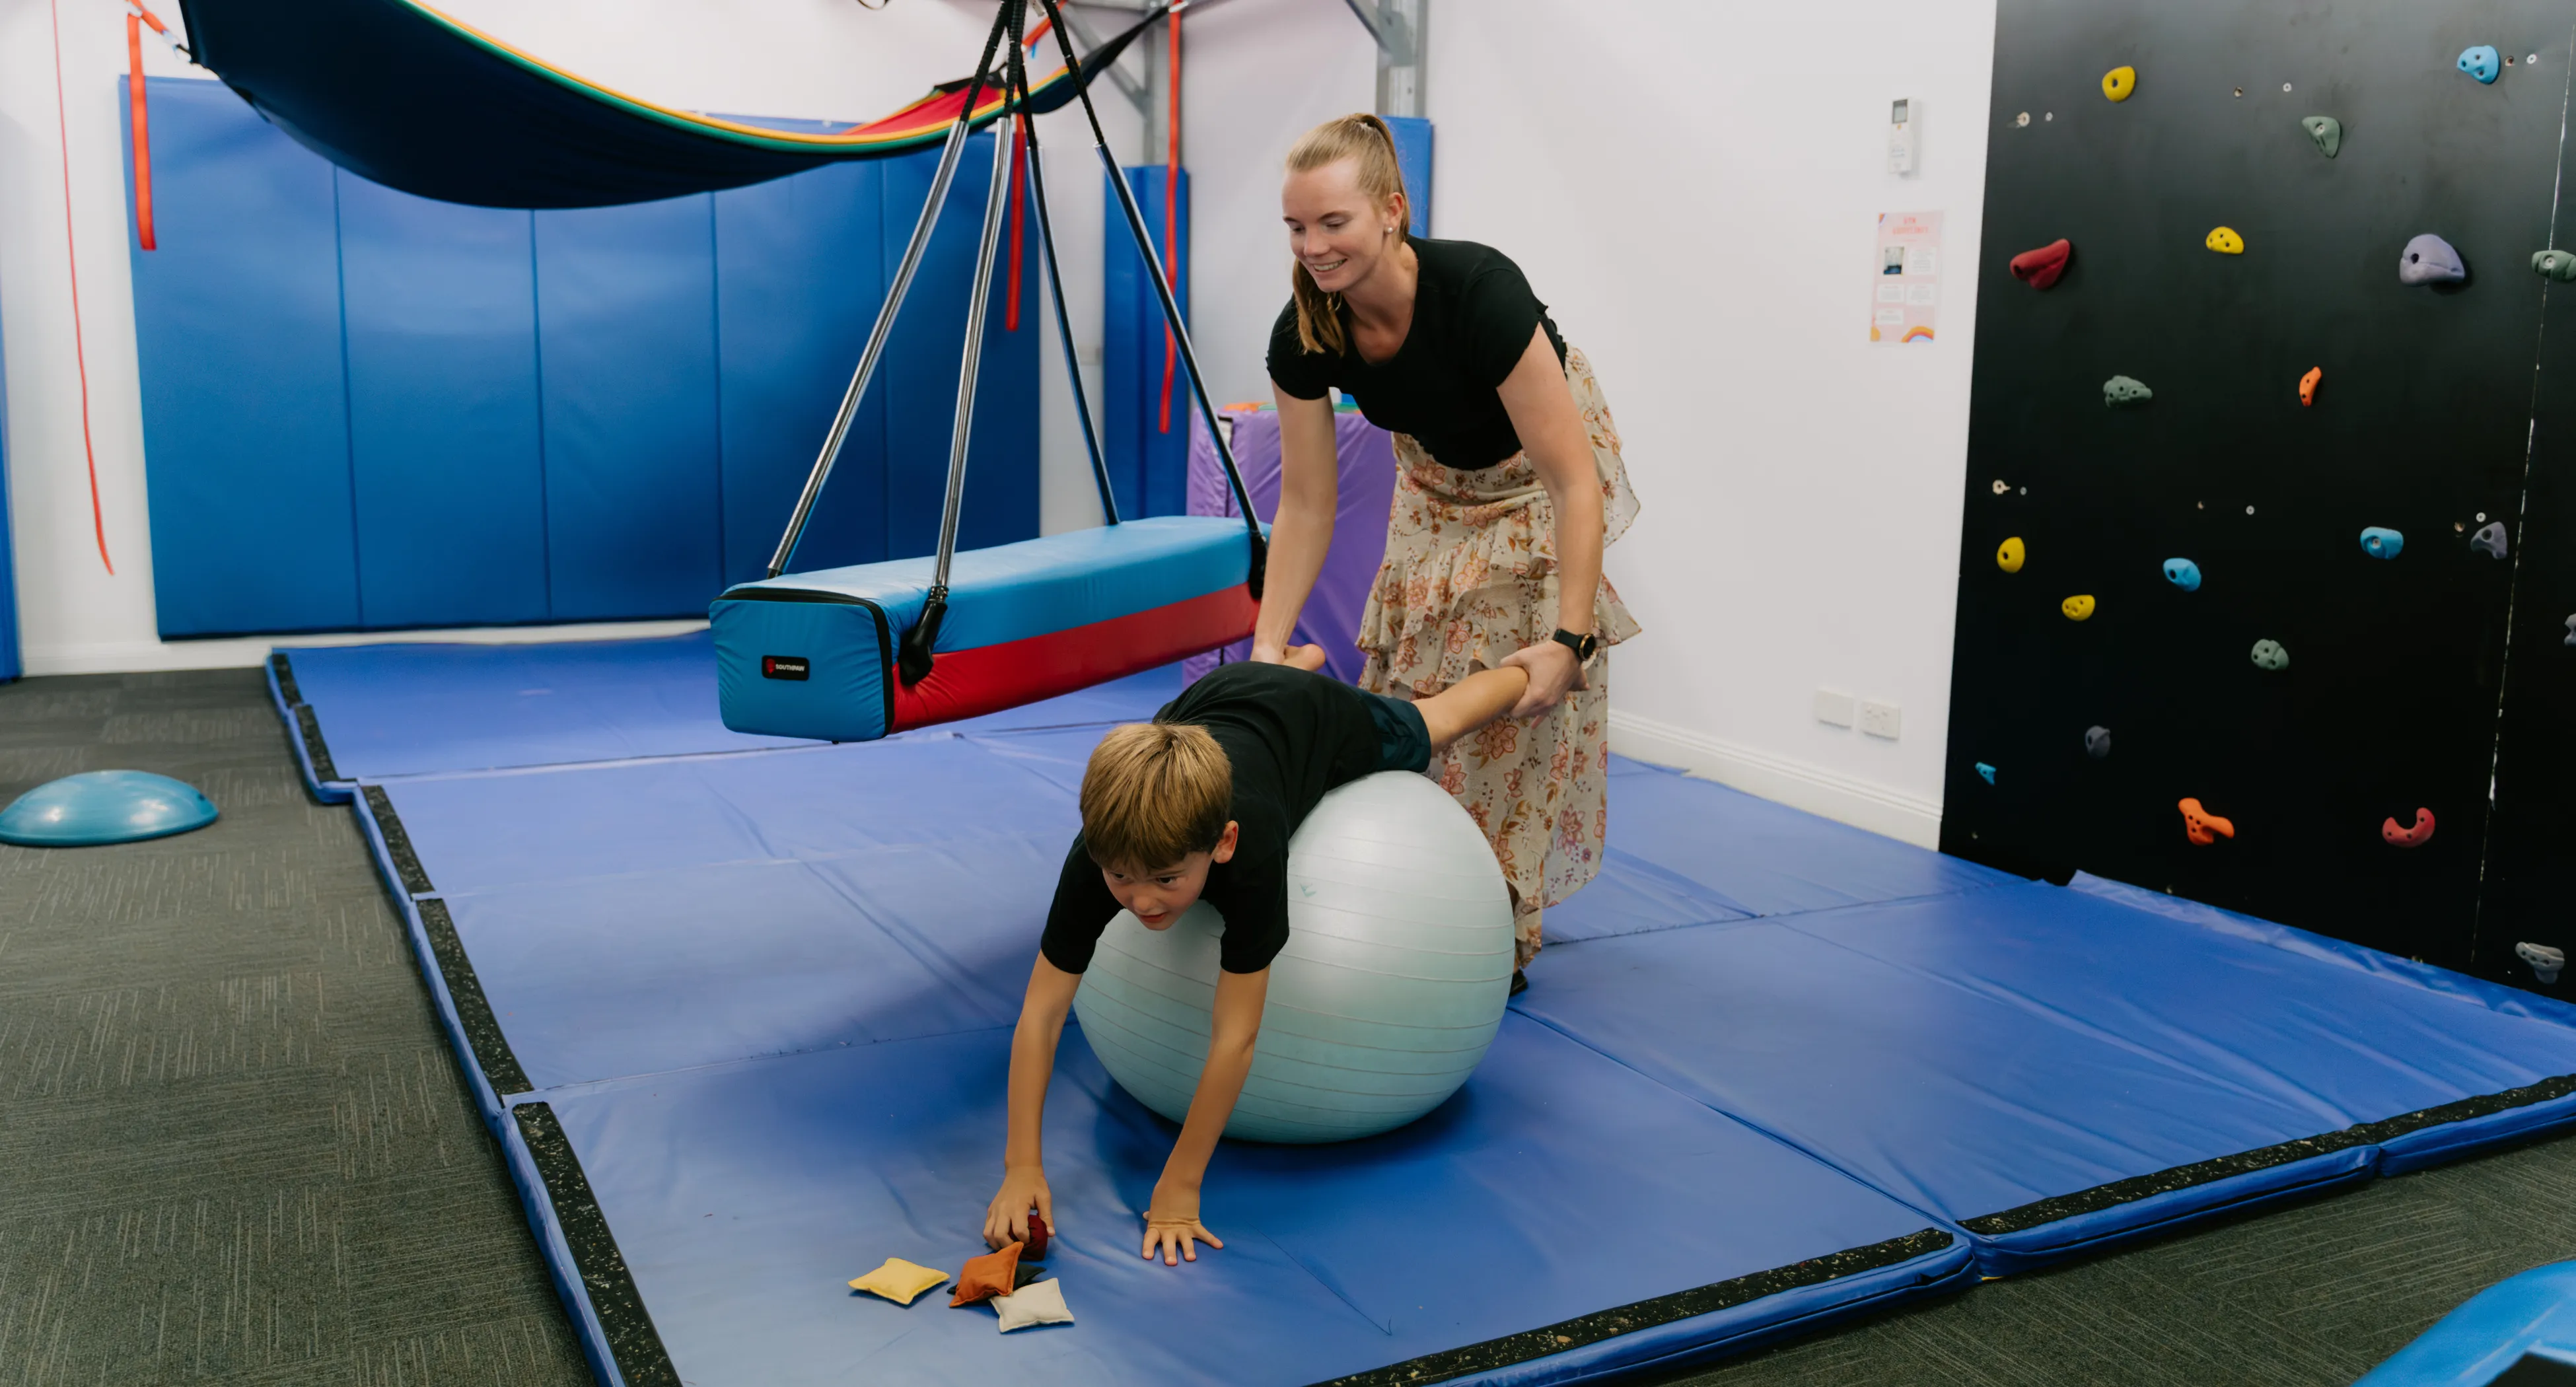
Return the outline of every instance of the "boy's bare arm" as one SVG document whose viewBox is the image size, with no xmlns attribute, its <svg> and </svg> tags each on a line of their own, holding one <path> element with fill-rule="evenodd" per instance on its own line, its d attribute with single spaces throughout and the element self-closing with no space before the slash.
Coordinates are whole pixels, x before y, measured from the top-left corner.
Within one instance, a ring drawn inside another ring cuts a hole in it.
<svg viewBox="0 0 2576 1387">
<path fill-rule="evenodd" d="M 1008 1128 L 1003 1185 L 988 1207 L 984 1233 L 989 1246 L 998 1247 L 1028 1238 L 1027 1214 L 1033 1205 L 1053 1230 L 1057 1223 L 1042 1165 L 1042 1122 L 1045 1097 L 1062 1028 L 1082 977 L 1057 968 L 1041 954 L 1036 959 L 1013 1040 L 1007 1095 Z"/>
<path fill-rule="evenodd" d="M 1434 696 L 1416 701 L 1415 708 L 1423 717 L 1434 754 L 1444 751 L 1450 744 L 1513 710 L 1531 683 L 1527 671 L 1517 665 L 1475 672 Z"/>
<path fill-rule="evenodd" d="M 1224 1245 L 1200 1220 L 1200 1190 L 1205 1170 L 1232 1112 L 1253 1059 L 1266 995 L 1267 968 L 1249 975 L 1220 971 L 1213 1006 L 1209 1052 L 1180 1136 L 1152 1195 L 1142 1252 L 1150 1260 L 1159 1249 L 1167 1265 L 1177 1265 L 1177 1257 L 1195 1261 L 1195 1244 L 1201 1240 L 1218 1249 Z"/>
</svg>

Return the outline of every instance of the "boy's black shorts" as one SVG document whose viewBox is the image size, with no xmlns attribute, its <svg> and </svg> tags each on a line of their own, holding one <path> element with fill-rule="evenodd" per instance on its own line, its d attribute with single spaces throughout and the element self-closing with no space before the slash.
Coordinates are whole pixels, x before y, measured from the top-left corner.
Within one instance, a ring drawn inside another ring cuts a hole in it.
<svg viewBox="0 0 2576 1387">
<path fill-rule="evenodd" d="M 1379 733 L 1378 770 L 1426 772 L 1430 764 L 1431 748 L 1426 722 L 1418 709 L 1410 702 L 1389 696 L 1360 691 Z"/>
</svg>

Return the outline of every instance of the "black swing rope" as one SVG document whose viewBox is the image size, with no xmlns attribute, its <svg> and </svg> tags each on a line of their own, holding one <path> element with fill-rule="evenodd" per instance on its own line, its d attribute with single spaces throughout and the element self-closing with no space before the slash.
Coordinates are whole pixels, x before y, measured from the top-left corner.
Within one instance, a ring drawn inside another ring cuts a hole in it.
<svg viewBox="0 0 2576 1387">
<path fill-rule="evenodd" d="M 1267 545 L 1228 440 L 1204 385 L 1193 345 L 1131 189 L 1109 149 L 1083 73 L 1054 0 L 1038 0 L 1045 9 L 1095 141 L 1095 147 L 1116 193 L 1135 247 L 1147 264 L 1167 325 L 1178 348 L 1237 507 L 1246 524 L 1249 549 L 1246 586 L 1257 603 L 1263 592 Z M 920 616 L 900 641 L 896 673 L 907 688 L 928 676 L 946 611 L 964 474 L 981 309 L 988 296 L 996 187 L 989 190 L 983 251 L 970 318 L 966 370 L 962 372 L 934 577 Z M 1020 41 L 1027 0 L 1003 0 L 957 120 L 968 123 L 1002 40 L 1011 40 L 1003 78 L 1012 110 L 1027 99 L 1025 64 Z M 1072 378 L 1107 516 L 1118 523 L 1104 462 L 1092 437 L 1078 369 L 1072 359 L 1070 332 L 1054 255 L 1051 222 L 1039 178 L 1036 202 Z M 1021 119 L 1029 140 L 1031 175 L 1039 168 L 1034 122 Z M 1007 178 L 1007 148 L 997 154 L 997 168 Z M 954 140 L 942 161 L 953 161 L 957 147 Z M 1166 15 L 1188 0 L 1165 6 Z"/>
</svg>

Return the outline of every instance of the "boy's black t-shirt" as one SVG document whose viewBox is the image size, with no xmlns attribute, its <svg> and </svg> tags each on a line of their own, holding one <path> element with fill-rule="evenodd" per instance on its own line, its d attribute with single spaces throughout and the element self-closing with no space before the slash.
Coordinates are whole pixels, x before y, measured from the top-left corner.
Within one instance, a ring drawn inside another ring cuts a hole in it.
<svg viewBox="0 0 2576 1387">
<path fill-rule="evenodd" d="M 1239 829 L 1232 860 L 1211 865 L 1201 898 L 1222 913 L 1221 966 L 1230 973 L 1253 973 L 1266 968 L 1287 940 L 1286 864 L 1289 838 L 1327 791 L 1376 770 L 1380 737 L 1362 692 L 1328 677 L 1272 663 L 1223 664 L 1157 713 L 1155 721 L 1203 726 L 1226 753 L 1232 768 L 1232 817 Z M 1040 947 L 1059 970 L 1084 973 L 1102 932 L 1121 909 L 1078 833 L 1065 860 Z"/>
<path fill-rule="evenodd" d="M 1543 328 L 1561 363 L 1567 354 L 1564 342 L 1519 267 L 1502 253 L 1479 243 L 1408 237 L 1419 265 L 1413 317 L 1404 341 L 1392 358 L 1372 365 L 1351 349 L 1338 354 L 1307 353 L 1299 339 L 1293 298 L 1276 321 L 1266 361 L 1273 381 L 1291 396 L 1313 400 L 1334 387 L 1355 398 L 1364 417 L 1386 431 L 1412 435 L 1435 460 L 1454 470 L 1477 470 L 1504 462 L 1523 446 L 1497 391 L 1526 353 L 1535 329 Z"/>
</svg>

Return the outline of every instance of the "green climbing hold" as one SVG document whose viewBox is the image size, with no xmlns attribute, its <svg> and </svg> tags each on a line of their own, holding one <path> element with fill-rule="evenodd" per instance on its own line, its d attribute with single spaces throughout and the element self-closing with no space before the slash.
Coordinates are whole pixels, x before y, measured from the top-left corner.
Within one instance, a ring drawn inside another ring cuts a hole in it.
<svg viewBox="0 0 2576 1387">
<path fill-rule="evenodd" d="M 2260 669 L 2276 672 L 2288 667 L 2290 657 L 2285 647 L 2273 640 L 2264 639 L 2256 641 L 2251 652 L 2251 661 Z"/>
<path fill-rule="evenodd" d="M 2530 262 L 2534 270 L 2545 277 L 2565 282 L 2576 282 L 2576 252 L 2554 249 L 2534 253 Z"/>
<path fill-rule="evenodd" d="M 2154 398 L 2152 390 L 2140 381 L 2123 375 L 2115 375 L 2103 384 L 2103 392 L 2106 406 L 2117 407 L 2142 404 Z"/>
<path fill-rule="evenodd" d="M 2327 158 L 2334 158 L 2338 152 L 2342 130 L 2339 121 L 2332 117 L 2319 115 L 2302 118 L 2301 125 Z"/>
</svg>

